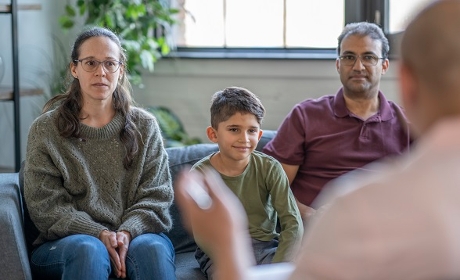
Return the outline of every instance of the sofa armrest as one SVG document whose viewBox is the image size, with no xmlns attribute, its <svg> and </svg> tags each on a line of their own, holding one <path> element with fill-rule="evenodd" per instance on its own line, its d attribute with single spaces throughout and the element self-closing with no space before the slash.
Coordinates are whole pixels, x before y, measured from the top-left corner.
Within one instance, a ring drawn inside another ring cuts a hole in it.
<svg viewBox="0 0 460 280">
<path fill-rule="evenodd" d="M 22 202 L 17 173 L 1 173 L 0 176 L 0 258 L 0 272 L 9 279 L 32 279 L 29 263 L 27 248 L 24 236 L 23 219 Z"/>
</svg>

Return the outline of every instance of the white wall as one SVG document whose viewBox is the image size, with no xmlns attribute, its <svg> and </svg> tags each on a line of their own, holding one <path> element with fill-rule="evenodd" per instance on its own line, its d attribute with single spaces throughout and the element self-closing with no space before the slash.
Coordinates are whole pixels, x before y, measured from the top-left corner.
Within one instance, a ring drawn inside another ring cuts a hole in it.
<svg viewBox="0 0 460 280">
<path fill-rule="evenodd" d="M 21 88 L 46 88 L 48 79 L 48 74 L 52 66 L 51 60 L 53 56 L 52 43 L 52 29 L 53 25 L 50 21 L 50 15 L 55 15 L 56 4 L 54 1 L 40 0 L 18 0 L 17 4 L 41 4 L 41 10 L 20 10 L 18 13 L 18 27 L 19 59 L 20 84 Z M 10 101 L 0 101 L 0 167 L 14 167 L 14 132 L 13 103 Z M 0 54 L 3 58 L 6 70 L 5 75 L 0 82 L 1 87 L 12 87 L 12 57 L 11 34 L 11 16 L 3 13 L 0 17 Z M 44 103 L 44 96 L 35 96 L 31 97 L 22 97 L 20 103 L 20 113 L 21 126 L 20 131 L 22 138 L 19 144 L 21 146 L 22 154 L 24 157 L 26 146 L 26 138 L 29 126 L 33 120 L 38 114 Z M 10 3 L 8 1 L 1 0 L 1 4 Z"/>
<path fill-rule="evenodd" d="M 145 89 L 135 89 L 134 96 L 135 100 L 142 105 L 162 105 L 171 108 L 181 119 L 190 135 L 206 141 L 205 128 L 210 124 L 209 117 L 209 110 L 210 100 L 213 93 L 228 86 L 239 86 L 247 88 L 259 96 L 266 109 L 266 115 L 262 129 L 276 129 L 285 116 L 296 103 L 308 98 L 313 98 L 328 94 L 335 94 L 341 85 L 333 60 L 224 60 L 178 59 L 162 59 L 157 64 L 154 73 L 145 75 Z M 397 62 L 391 62 L 389 71 L 382 77 L 381 89 L 389 99 L 399 102 L 397 92 L 398 88 L 396 76 Z"/>
<path fill-rule="evenodd" d="M 293 105 L 302 100 L 327 94 L 335 94 L 340 84 L 334 61 L 330 60 L 268 60 L 162 59 L 156 65 L 154 73 L 145 73 L 144 78 L 145 88 L 134 88 L 134 99 L 143 106 L 160 105 L 169 107 L 180 117 L 190 135 L 206 141 L 205 129 L 209 124 L 209 110 L 210 100 L 213 93 L 228 86 L 237 86 L 246 87 L 260 97 L 267 111 L 262 129 L 276 129 Z M 51 69 L 50 59 L 58 55 L 58 51 L 54 49 L 53 34 L 61 37 L 68 50 L 73 40 L 72 34 L 62 34 L 58 24 L 58 17 L 62 14 L 66 1 L 50 0 L 17 0 L 21 4 L 39 3 L 43 8 L 39 11 L 23 11 L 19 12 L 20 78 L 22 86 L 30 86 L 47 87 L 47 76 Z M 13 122 L 12 104 L 8 102 L 0 102 L 0 166 L 14 167 Z M 44 97 L 21 97 L 21 138 L 22 158 L 25 154 L 27 133 L 33 119 L 38 115 L 44 102 Z M 0 55 L 6 57 L 8 71 L 0 84 L 2 86 L 11 85 L 11 73 L 9 27 L 9 17 L 0 15 Z M 381 88 L 389 99 L 397 101 L 396 63 L 392 62 L 388 73 L 383 77 Z"/>
</svg>

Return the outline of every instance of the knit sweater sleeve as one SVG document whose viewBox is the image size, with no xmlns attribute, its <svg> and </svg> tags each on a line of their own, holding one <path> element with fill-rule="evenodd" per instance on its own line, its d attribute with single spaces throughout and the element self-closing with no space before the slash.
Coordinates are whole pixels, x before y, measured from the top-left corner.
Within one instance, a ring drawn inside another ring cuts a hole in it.
<svg viewBox="0 0 460 280">
<path fill-rule="evenodd" d="M 59 151 L 59 147 L 62 140 L 54 126 L 52 118 L 47 115 L 43 115 L 31 125 L 28 137 L 27 149 L 24 173 L 24 190 L 25 200 L 32 220 L 40 232 L 40 236 L 35 242 L 36 245 L 47 240 L 52 240 L 78 233 L 86 234 L 94 236 L 98 236 L 100 232 L 106 228 L 102 225 L 94 221 L 87 213 L 78 210 L 76 206 L 72 201 L 72 197 L 63 186 L 67 172 L 65 164 L 63 164 L 63 156 Z M 79 229 L 73 231 L 70 228 Z"/>
<path fill-rule="evenodd" d="M 169 169 L 168 156 L 164 147 L 160 129 L 155 119 L 152 117 L 146 121 L 146 125 L 138 128 L 147 132 L 146 136 L 140 144 L 140 155 L 143 159 L 140 181 L 135 192 L 133 203 L 127 207 L 122 218 L 122 223 L 118 230 L 125 230 L 129 232 L 133 238 L 141 234 L 148 232 L 157 233 L 167 231 L 171 229 L 172 225 L 169 209 L 172 204 L 173 198 L 173 194 L 172 181 Z"/>
</svg>

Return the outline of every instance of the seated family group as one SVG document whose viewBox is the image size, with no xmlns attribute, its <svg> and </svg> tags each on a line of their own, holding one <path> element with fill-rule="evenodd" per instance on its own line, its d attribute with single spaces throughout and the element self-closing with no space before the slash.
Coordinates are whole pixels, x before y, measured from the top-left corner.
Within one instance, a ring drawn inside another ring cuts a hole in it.
<svg viewBox="0 0 460 280">
<path fill-rule="evenodd" d="M 39 232 L 34 242 L 30 261 L 33 274 L 45 279 L 106 279 L 113 277 L 135 280 L 156 279 L 175 279 L 174 248 L 165 233 L 173 227 L 169 209 L 174 199 L 174 191 L 160 129 L 154 117 L 133 103 L 130 84 L 126 74 L 126 57 L 117 35 L 108 29 L 96 27 L 84 31 L 75 39 L 70 57 L 68 90 L 45 103 L 44 111 L 33 123 L 29 131 L 24 172 L 24 196 L 32 220 Z M 378 25 L 365 22 L 347 24 L 338 38 L 338 57 L 335 64 L 342 86 L 336 94 L 306 100 L 296 104 L 280 125 L 274 138 L 260 152 L 255 149 L 263 133 L 261 126 L 266 110 L 256 95 L 243 87 L 227 87 L 214 93 L 210 109 L 211 125 L 205 130 L 209 140 L 218 145 L 218 151 L 202 159 L 191 168 L 190 174 L 207 172 L 212 169 L 238 199 L 244 210 L 247 221 L 248 243 L 254 255 L 247 259 L 247 263 L 264 264 L 295 261 L 304 232 L 319 206 L 312 204 L 325 186 L 332 180 L 352 170 L 372 168 L 368 164 L 386 157 L 400 155 L 409 150 L 412 141 L 407 120 L 401 107 L 386 98 L 379 88 L 381 77 L 389 67 L 389 42 Z M 223 273 L 215 263 L 211 248 L 197 238 L 196 260 L 207 278 L 217 278 Z"/>
</svg>

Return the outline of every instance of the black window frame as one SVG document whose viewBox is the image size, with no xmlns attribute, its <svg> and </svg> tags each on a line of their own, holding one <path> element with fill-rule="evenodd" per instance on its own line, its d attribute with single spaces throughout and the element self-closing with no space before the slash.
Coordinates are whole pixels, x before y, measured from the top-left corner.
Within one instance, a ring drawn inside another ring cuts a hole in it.
<svg viewBox="0 0 460 280">
<path fill-rule="evenodd" d="M 327 60 L 336 59 L 337 55 L 337 48 L 233 48 L 229 47 L 217 48 L 179 47 L 171 52 L 167 57 L 174 58 L 207 59 L 271 59 L 296 60 L 300 59 Z M 389 34 L 389 0 L 344 0 L 345 8 L 344 24 L 355 22 L 364 21 L 373 22 L 381 26 L 384 32 L 387 36 L 390 42 L 390 50 L 389 59 L 398 57 L 392 47 L 393 38 L 393 34 Z"/>
</svg>

